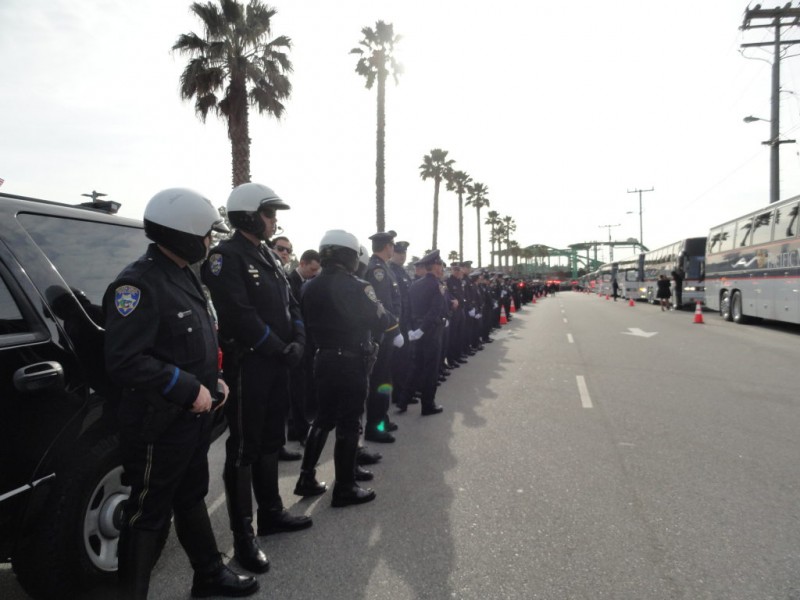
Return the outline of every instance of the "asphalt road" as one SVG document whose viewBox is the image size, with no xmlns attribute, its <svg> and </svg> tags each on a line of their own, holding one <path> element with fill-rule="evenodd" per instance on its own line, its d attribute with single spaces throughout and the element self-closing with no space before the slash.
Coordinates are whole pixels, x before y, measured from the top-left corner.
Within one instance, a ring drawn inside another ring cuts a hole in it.
<svg viewBox="0 0 800 600">
<path fill-rule="evenodd" d="M 658 307 L 609 301 L 578 293 L 562 293 L 525 307 L 494 339 L 440 388 L 437 400 L 446 407 L 444 414 L 422 418 L 416 406 L 396 418 L 398 443 L 379 448 L 386 458 L 374 468 L 377 500 L 365 506 L 331 509 L 327 493 L 314 501 L 298 500 L 291 492 L 300 466 L 282 462 L 281 491 L 290 511 L 314 516 L 315 525 L 305 532 L 262 538 L 273 568 L 262 577 L 259 598 L 348 600 L 641 599 L 800 599 L 800 515 L 798 511 L 798 459 L 800 455 L 800 328 L 726 323 L 706 312 L 703 325 L 694 324 L 691 312 L 661 312 Z M 154 573 L 151 598 L 189 598 L 191 570 L 173 535 Z M 220 477 L 224 446 L 220 441 L 211 450 L 212 487 L 208 500 L 221 549 L 232 555 Z M 8 569 L 0 571 L 0 597 L 15 600 L 25 598 Z M 333 471 L 330 442 L 317 475 L 330 483 Z M 88 597 L 110 598 L 108 588 Z"/>
</svg>

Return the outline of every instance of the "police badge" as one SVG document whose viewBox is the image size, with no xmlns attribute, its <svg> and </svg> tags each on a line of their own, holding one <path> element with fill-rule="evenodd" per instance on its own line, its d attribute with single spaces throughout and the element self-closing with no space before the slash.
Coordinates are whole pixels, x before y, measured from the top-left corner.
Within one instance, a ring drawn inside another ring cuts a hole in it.
<svg viewBox="0 0 800 600">
<path fill-rule="evenodd" d="M 120 315 L 126 317 L 134 311 L 138 305 L 140 299 L 141 293 L 139 289 L 133 286 L 127 285 L 116 288 L 115 293 L 115 305 Z"/>
<path fill-rule="evenodd" d="M 375 279 L 379 282 L 382 282 L 385 277 L 385 273 L 383 269 L 378 268 L 374 270 L 374 275 Z"/>
<path fill-rule="evenodd" d="M 222 268 L 223 258 L 221 254 L 213 254 L 208 258 L 209 264 L 209 268 L 212 274 L 216 276 L 220 274 Z"/>
</svg>

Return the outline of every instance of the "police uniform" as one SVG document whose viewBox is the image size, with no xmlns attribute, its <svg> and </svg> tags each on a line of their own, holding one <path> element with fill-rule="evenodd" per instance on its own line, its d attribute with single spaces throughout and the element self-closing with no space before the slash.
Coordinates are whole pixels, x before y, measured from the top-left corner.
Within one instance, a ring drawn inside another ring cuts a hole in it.
<svg viewBox="0 0 800 600">
<path fill-rule="evenodd" d="M 447 362 L 451 367 L 459 364 L 465 337 L 465 287 L 463 278 L 456 276 L 453 271 L 446 281 L 447 288 L 451 297 L 456 300 L 458 304 L 456 308 L 451 309 L 449 328 L 449 341 L 446 353 Z M 451 263 L 451 269 L 460 271 L 460 263 Z"/>
<path fill-rule="evenodd" d="M 225 482 L 231 526 L 235 538 L 252 540 L 251 479 L 258 506 L 258 535 L 298 529 L 312 525 L 308 517 L 289 517 L 284 509 L 278 488 L 278 452 L 285 443 L 285 424 L 289 403 L 288 377 L 290 361 L 299 362 L 301 355 L 286 356 L 290 342 L 304 343 L 305 335 L 299 307 L 292 294 L 279 258 L 264 243 L 254 244 L 238 229 L 231 238 L 223 241 L 211 251 L 202 268 L 202 279 L 210 291 L 219 319 L 219 333 L 223 351 L 223 374 L 232 392 L 225 408 L 230 430 L 226 445 Z M 241 556 L 248 554 L 242 546 Z"/>
<path fill-rule="evenodd" d="M 366 409 L 365 439 L 377 442 L 393 442 L 394 438 L 383 428 L 396 429 L 396 426 L 389 425 L 388 412 L 392 395 L 392 378 L 393 338 L 400 332 L 397 326 L 379 340 L 379 352 L 371 374 Z M 368 263 L 364 279 L 370 283 L 374 290 L 376 297 L 397 321 L 401 313 L 401 299 L 399 287 L 392 270 L 382 258 L 373 254 Z M 368 239 L 390 243 L 397 234 L 393 231 L 376 233 Z"/>
<path fill-rule="evenodd" d="M 404 338 L 405 343 L 400 349 L 395 348 L 391 365 L 392 373 L 393 391 L 392 400 L 399 403 L 399 398 L 406 396 L 412 364 L 411 346 L 408 342 L 407 334 L 410 323 L 410 308 L 408 294 L 412 281 L 405 268 L 393 261 L 389 261 L 388 265 L 394 275 L 398 286 L 401 303 L 399 318 L 400 331 Z M 394 244 L 396 254 L 406 254 L 409 242 L 399 241 Z"/>
<path fill-rule="evenodd" d="M 421 392 L 421 407 L 423 415 L 436 414 L 442 410 L 435 402 L 435 398 L 441 352 L 442 331 L 444 326 L 444 298 L 438 277 L 430 271 L 412 284 L 409 293 L 411 312 L 411 325 L 412 331 L 409 335 L 414 348 L 415 362 L 416 386 Z M 430 265 L 441 262 L 438 249 L 419 260 L 418 265 Z"/>
</svg>

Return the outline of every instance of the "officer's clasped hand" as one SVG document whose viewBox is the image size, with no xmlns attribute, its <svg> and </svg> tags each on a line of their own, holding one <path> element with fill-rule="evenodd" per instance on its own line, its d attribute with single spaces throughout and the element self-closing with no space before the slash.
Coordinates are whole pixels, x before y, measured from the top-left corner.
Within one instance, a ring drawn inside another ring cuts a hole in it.
<svg viewBox="0 0 800 600">
<path fill-rule="evenodd" d="M 415 341 L 421 338 L 424 334 L 424 333 L 421 329 L 418 329 L 414 330 L 410 330 L 408 334 L 408 336 L 410 341 Z"/>
<path fill-rule="evenodd" d="M 403 336 L 399 333 L 394 337 L 393 342 L 393 346 L 397 348 L 402 348 L 405 342 Z"/>
<path fill-rule="evenodd" d="M 212 398 L 209 390 L 205 386 L 201 385 L 197 396 L 190 410 L 193 413 L 201 413 L 210 411 L 212 406 Z"/>
<path fill-rule="evenodd" d="M 226 383 L 222 379 L 218 379 L 216 391 L 215 396 L 212 401 L 212 410 L 216 410 L 223 406 L 227 399 L 229 393 L 229 389 Z"/>
<path fill-rule="evenodd" d="M 291 342 L 284 348 L 283 353 L 287 364 L 291 367 L 299 366 L 302 360 L 304 350 L 304 346 L 297 342 Z"/>
</svg>

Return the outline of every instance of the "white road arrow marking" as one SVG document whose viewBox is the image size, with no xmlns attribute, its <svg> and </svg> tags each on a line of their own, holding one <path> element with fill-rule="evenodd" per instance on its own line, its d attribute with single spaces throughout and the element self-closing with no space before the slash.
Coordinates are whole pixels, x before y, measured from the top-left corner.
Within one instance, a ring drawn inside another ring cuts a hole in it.
<svg viewBox="0 0 800 600">
<path fill-rule="evenodd" d="M 658 332 L 646 332 L 638 328 L 629 328 L 629 331 L 625 332 L 621 332 L 622 334 L 635 336 L 647 338 L 657 335 Z"/>
</svg>

